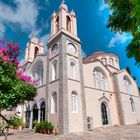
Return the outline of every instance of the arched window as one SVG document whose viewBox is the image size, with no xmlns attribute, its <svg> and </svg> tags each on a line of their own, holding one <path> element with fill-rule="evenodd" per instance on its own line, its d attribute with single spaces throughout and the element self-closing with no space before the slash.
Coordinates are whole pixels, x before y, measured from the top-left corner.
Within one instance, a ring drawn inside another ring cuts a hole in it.
<svg viewBox="0 0 140 140">
<path fill-rule="evenodd" d="M 43 101 L 40 106 L 40 120 L 46 121 L 45 120 L 45 102 Z"/>
<path fill-rule="evenodd" d="M 114 66 L 114 60 L 111 58 L 109 58 L 109 65 Z"/>
<path fill-rule="evenodd" d="M 71 32 L 71 20 L 69 16 L 67 16 L 66 19 L 66 30 L 70 32 Z"/>
<path fill-rule="evenodd" d="M 131 105 L 132 112 L 135 112 L 135 104 L 133 99 L 131 98 L 130 97 Z"/>
<path fill-rule="evenodd" d="M 52 63 L 52 81 L 57 79 L 57 60 L 54 60 Z"/>
<path fill-rule="evenodd" d="M 57 112 L 57 95 L 55 91 L 53 94 L 52 92 L 51 99 L 51 113 L 53 114 Z"/>
<path fill-rule="evenodd" d="M 70 63 L 71 73 L 72 79 L 76 79 L 76 65 L 74 61 L 71 61 Z"/>
<path fill-rule="evenodd" d="M 105 58 L 103 58 L 101 59 L 104 65 L 107 65 L 107 59 Z"/>
<path fill-rule="evenodd" d="M 101 110 L 102 122 L 103 126 L 104 125 L 108 124 L 108 112 L 107 107 L 105 103 L 102 103 L 101 106 Z"/>
<path fill-rule="evenodd" d="M 124 78 L 124 82 L 125 92 L 131 94 L 132 94 L 133 90 L 132 92 L 132 86 L 129 79 L 125 76 Z"/>
<path fill-rule="evenodd" d="M 71 100 L 72 108 L 72 112 L 78 112 L 78 95 L 74 90 L 71 95 Z"/>
<path fill-rule="evenodd" d="M 43 62 L 42 61 L 38 61 L 33 68 L 32 74 L 33 78 L 36 82 L 37 87 L 38 86 L 41 86 L 43 83 Z"/>
<path fill-rule="evenodd" d="M 38 120 L 38 108 L 36 102 L 33 107 L 33 121 Z M 33 126 L 34 128 L 34 123 Z"/>
<path fill-rule="evenodd" d="M 37 47 L 35 47 L 34 58 L 36 57 L 39 52 L 39 48 Z"/>
<path fill-rule="evenodd" d="M 117 59 L 116 58 L 115 63 L 116 67 L 119 68 L 119 64 Z"/>
<path fill-rule="evenodd" d="M 107 81 L 105 76 L 101 71 L 97 70 L 95 70 L 94 73 L 94 78 L 95 88 L 103 90 L 106 90 L 107 88 L 107 82 L 105 81 Z"/>
<path fill-rule="evenodd" d="M 114 66 L 114 60 L 112 58 L 112 66 Z"/>
<path fill-rule="evenodd" d="M 56 26 L 56 32 L 58 32 L 59 28 L 59 17 L 57 17 L 56 20 L 55 24 Z"/>
</svg>

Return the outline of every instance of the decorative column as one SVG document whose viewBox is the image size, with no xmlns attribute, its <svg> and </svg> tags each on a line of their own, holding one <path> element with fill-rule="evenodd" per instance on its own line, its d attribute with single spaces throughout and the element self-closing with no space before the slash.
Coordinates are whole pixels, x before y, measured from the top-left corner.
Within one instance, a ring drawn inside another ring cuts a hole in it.
<svg viewBox="0 0 140 140">
<path fill-rule="evenodd" d="M 26 123 L 26 114 L 27 108 L 26 110 L 26 105 L 23 105 L 22 108 L 22 118 L 24 123 Z"/>
<path fill-rule="evenodd" d="M 38 123 L 40 123 L 41 113 L 40 107 L 38 110 Z"/>
<path fill-rule="evenodd" d="M 30 118 L 29 129 L 32 129 L 33 123 L 33 111 L 31 110 L 30 114 Z"/>
</svg>

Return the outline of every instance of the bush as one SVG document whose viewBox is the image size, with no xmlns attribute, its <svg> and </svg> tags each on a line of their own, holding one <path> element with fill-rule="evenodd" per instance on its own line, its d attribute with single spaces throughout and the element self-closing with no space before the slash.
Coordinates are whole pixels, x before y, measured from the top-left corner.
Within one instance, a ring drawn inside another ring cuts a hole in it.
<svg viewBox="0 0 140 140">
<path fill-rule="evenodd" d="M 51 133 L 53 131 L 54 127 L 51 123 L 48 123 L 48 129 Z"/>
<path fill-rule="evenodd" d="M 12 119 L 8 121 L 8 124 L 11 126 L 16 126 L 16 127 L 20 126 L 24 126 L 24 124 L 22 120 L 23 119 L 16 118 L 14 119 Z"/>
<path fill-rule="evenodd" d="M 35 132 L 46 134 L 49 134 L 53 132 L 54 126 L 52 125 L 53 124 L 49 122 L 49 123 L 46 121 L 40 121 L 40 123 L 39 123 L 35 121 L 34 123 L 35 127 Z"/>
<path fill-rule="evenodd" d="M 38 123 L 38 121 L 36 120 L 33 121 L 34 126 L 36 126 Z"/>
</svg>

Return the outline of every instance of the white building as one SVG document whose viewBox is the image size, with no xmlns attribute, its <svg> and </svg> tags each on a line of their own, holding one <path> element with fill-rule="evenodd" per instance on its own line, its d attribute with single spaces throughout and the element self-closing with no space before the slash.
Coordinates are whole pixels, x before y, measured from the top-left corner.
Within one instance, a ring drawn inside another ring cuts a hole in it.
<svg viewBox="0 0 140 140">
<path fill-rule="evenodd" d="M 22 116 L 24 120 L 32 130 L 34 120 L 47 120 L 53 123 L 55 127 L 59 127 L 62 133 L 65 133 L 79 131 L 83 131 L 92 128 L 105 126 L 122 125 L 132 124 L 140 122 L 140 98 L 137 84 L 125 69 L 120 70 L 119 63 L 119 57 L 111 53 L 97 52 L 87 57 L 82 59 L 81 52 L 81 43 L 80 39 L 77 35 L 77 28 L 76 17 L 74 11 L 69 12 L 66 4 L 63 1 L 57 13 L 53 13 L 51 21 L 51 36 L 48 41 L 47 48 L 48 46 L 48 52 L 44 53 L 44 44 L 38 40 L 36 36 L 35 36 L 27 43 L 25 55 L 25 60 L 23 64 L 23 70 L 26 74 L 31 75 L 33 79 L 38 80 L 37 85 L 38 94 L 33 101 L 25 104 L 22 109 Z"/>
</svg>

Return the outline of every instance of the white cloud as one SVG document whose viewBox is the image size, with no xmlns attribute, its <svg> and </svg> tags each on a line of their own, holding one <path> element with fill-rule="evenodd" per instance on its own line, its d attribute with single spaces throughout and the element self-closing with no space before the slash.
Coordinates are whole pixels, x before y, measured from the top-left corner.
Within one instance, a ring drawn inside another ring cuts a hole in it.
<svg viewBox="0 0 140 140">
<path fill-rule="evenodd" d="M 40 35 L 44 29 L 48 29 L 49 27 L 49 25 L 48 20 L 47 22 L 42 25 L 44 26 L 41 26 L 41 27 L 37 29 L 38 28 L 33 28 L 30 33 L 28 37 L 30 38 L 34 35 L 37 34 L 35 35 Z"/>
<path fill-rule="evenodd" d="M 106 24 L 107 23 L 109 14 L 111 14 L 111 10 L 108 9 L 108 6 L 105 2 L 105 0 L 100 0 L 98 11 L 99 16 L 101 16 L 103 20 L 103 23 Z"/>
<path fill-rule="evenodd" d="M 47 43 L 49 38 L 50 38 L 50 34 L 47 34 L 45 35 L 41 37 L 40 36 L 40 40 L 42 40 L 45 45 Z"/>
<path fill-rule="evenodd" d="M 34 35 L 38 35 L 37 36 L 41 33 L 42 29 L 43 28 L 36 29 L 38 28 L 33 28 L 35 29 L 32 29 L 28 37 L 30 38 L 34 36 Z"/>
<path fill-rule="evenodd" d="M 43 41 L 45 49 L 45 52 L 47 52 L 47 44 L 49 37 L 50 39 L 50 34 L 47 34 L 41 37 L 40 38 L 41 41 Z"/>
<path fill-rule="evenodd" d="M 108 5 L 103 1 L 105 0 L 103 0 L 100 2 L 99 11 L 101 12 L 108 8 Z"/>
<path fill-rule="evenodd" d="M 40 10 L 38 5 L 37 4 L 35 0 L 12 0 L 16 5 L 15 9 L 10 6 L 12 5 L 8 5 L 1 1 L 0 2 L 0 34 L 4 34 L 5 31 L 7 27 L 7 25 L 13 30 L 15 31 L 17 28 L 17 26 L 20 27 L 21 30 L 27 32 L 25 31 L 29 32 L 29 36 L 27 37 L 31 38 L 35 33 L 39 38 L 40 36 L 44 30 L 49 28 L 49 25 L 48 20 L 42 23 L 43 26 L 39 27 L 37 27 L 37 22 L 39 19 L 39 10 Z M 41 38 L 46 45 L 46 43 L 47 39 L 49 35 L 49 34 L 42 36 Z M 49 4 L 49 0 L 46 0 L 45 3 L 46 4 L 48 5 Z M 46 41 L 45 39 L 46 37 Z"/>
<path fill-rule="evenodd" d="M 33 0 L 14 0 L 14 4 L 15 3 L 17 7 L 14 10 L 11 6 L 4 4 L 6 3 L 0 2 L 0 23 L 1 27 L 4 27 L 5 23 L 12 24 L 16 24 L 21 25 L 19 26 L 23 29 L 21 30 L 29 30 L 29 31 L 35 28 L 36 24 L 37 16 L 38 18 L 39 11 L 37 6 Z M 6 28 L 2 28 L 4 32 L 4 30 Z"/>
<path fill-rule="evenodd" d="M 0 34 L 3 34 L 5 30 L 5 26 L 1 23 L 0 24 Z"/>
<path fill-rule="evenodd" d="M 117 46 L 117 45 L 126 43 L 126 42 L 131 40 L 132 39 L 132 35 L 128 33 L 124 33 L 120 34 L 121 33 L 116 33 L 114 37 L 110 40 L 108 47 L 111 48 Z"/>
</svg>

